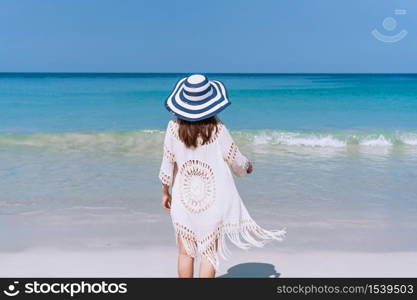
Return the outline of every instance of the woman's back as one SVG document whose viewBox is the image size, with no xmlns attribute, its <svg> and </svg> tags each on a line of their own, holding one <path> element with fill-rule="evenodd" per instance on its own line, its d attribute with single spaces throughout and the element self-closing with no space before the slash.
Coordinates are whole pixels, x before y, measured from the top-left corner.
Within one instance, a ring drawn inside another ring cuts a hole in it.
<svg viewBox="0 0 417 300">
<path fill-rule="evenodd" d="M 225 125 L 218 121 L 215 115 L 230 104 L 224 85 L 218 81 L 209 81 L 204 75 L 193 75 L 180 80 L 166 102 L 167 109 L 176 115 L 179 119 L 168 122 L 164 143 L 164 152 L 159 177 L 163 184 L 164 198 L 164 206 L 170 210 L 177 240 L 181 249 L 185 249 L 186 255 L 190 257 L 203 256 L 202 262 L 207 260 L 214 268 L 218 268 L 218 252 L 224 257 L 228 252 L 226 244 L 226 236 L 234 245 L 245 249 L 251 246 L 261 247 L 265 241 L 270 239 L 281 240 L 286 231 L 268 231 L 258 226 L 250 216 L 237 191 L 231 171 L 236 175 L 241 176 L 252 171 L 252 166 L 248 159 L 242 155 L 227 129 Z M 172 186 L 172 199 L 168 192 Z"/>
<path fill-rule="evenodd" d="M 245 174 L 249 164 L 249 160 L 241 154 L 238 148 L 232 139 L 224 123 L 218 122 L 216 128 L 213 128 L 210 137 L 205 142 L 199 137 L 197 137 L 197 143 L 196 147 L 191 147 L 186 145 L 180 136 L 180 123 L 176 120 L 172 120 L 168 123 L 164 145 L 164 160 L 163 165 L 167 168 L 160 170 L 166 175 L 162 178 L 167 178 L 176 165 L 177 171 L 188 169 L 197 164 L 204 164 L 207 168 L 211 169 L 228 170 L 227 165 L 230 166 L 235 175 L 240 176 Z M 172 184 L 172 181 L 166 184 Z"/>
</svg>

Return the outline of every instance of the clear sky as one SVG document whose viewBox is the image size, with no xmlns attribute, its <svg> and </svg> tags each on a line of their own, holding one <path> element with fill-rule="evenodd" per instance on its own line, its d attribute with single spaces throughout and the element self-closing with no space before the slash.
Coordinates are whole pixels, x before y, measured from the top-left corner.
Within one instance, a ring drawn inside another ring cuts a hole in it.
<svg viewBox="0 0 417 300">
<path fill-rule="evenodd" d="M 143 0 L 0 0 L 0 72 L 40 72 L 260 72 L 417 72 L 417 0 L 210 0 L 203 1 Z M 375 29 L 383 34 L 393 36 L 404 30 L 408 31 L 407 36 L 394 44 L 378 41 L 370 32 Z M 395 14 L 394 9 L 406 9 L 406 14 Z M 382 21 L 391 16 L 383 27 Z"/>
</svg>

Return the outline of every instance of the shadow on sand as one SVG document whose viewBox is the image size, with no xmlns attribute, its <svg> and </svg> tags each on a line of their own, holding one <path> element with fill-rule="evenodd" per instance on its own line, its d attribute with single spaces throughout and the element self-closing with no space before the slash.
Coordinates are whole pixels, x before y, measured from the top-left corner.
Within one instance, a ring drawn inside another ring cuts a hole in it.
<svg viewBox="0 0 417 300">
<path fill-rule="evenodd" d="M 236 265 L 228 269 L 227 273 L 216 278 L 245 278 L 247 277 L 252 278 L 271 278 L 271 277 L 275 278 L 280 276 L 281 274 L 276 271 L 274 265 L 265 263 L 256 263 L 253 262 L 249 263 L 244 263 Z"/>
</svg>

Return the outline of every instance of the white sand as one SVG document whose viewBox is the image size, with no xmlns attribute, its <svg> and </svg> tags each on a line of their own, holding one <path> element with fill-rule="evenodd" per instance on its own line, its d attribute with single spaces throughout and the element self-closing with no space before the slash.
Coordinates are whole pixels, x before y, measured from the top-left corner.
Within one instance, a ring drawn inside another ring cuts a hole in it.
<svg viewBox="0 0 417 300">
<path fill-rule="evenodd" d="M 274 273 L 274 266 L 278 276 L 285 277 L 417 277 L 417 252 L 368 253 L 358 252 L 318 252 L 290 253 L 276 252 L 266 249 L 253 249 L 249 251 L 233 250 L 233 257 L 226 261 L 222 260 L 221 269 L 218 275 L 224 275 L 230 267 L 234 266 L 233 277 L 255 276 L 260 277 L 268 277 Z M 0 277 L 176 277 L 176 249 L 159 247 L 136 250 L 83 251 L 85 252 L 37 249 L 11 253 L 0 253 Z M 256 263 L 248 265 L 239 265 L 244 263 Z"/>
</svg>

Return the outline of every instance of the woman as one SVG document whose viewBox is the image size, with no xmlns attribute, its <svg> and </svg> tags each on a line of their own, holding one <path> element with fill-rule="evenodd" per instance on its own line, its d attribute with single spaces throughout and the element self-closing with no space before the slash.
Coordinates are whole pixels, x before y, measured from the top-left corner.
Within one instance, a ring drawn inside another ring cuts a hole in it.
<svg viewBox="0 0 417 300">
<path fill-rule="evenodd" d="M 229 252 L 226 246 L 226 238 L 239 247 L 245 249 L 251 246 L 263 247 L 265 240 L 282 240 L 285 230 L 267 231 L 258 226 L 249 215 L 236 189 L 231 171 L 238 176 L 252 173 L 253 168 L 251 162 L 241 154 L 225 126 L 215 116 L 230 104 L 225 87 L 220 81 L 208 80 L 204 75 L 191 75 L 180 80 L 166 101 L 166 108 L 178 118 L 169 122 L 166 132 L 164 144 L 164 153 L 159 177 L 163 185 L 162 191 L 163 195 L 162 205 L 165 209 L 170 210 L 179 249 L 178 268 L 178 277 L 193 277 L 194 257 L 201 255 L 200 277 L 214 277 L 219 265 L 218 253 L 224 258 Z M 169 190 L 172 185 L 172 198 Z"/>
</svg>

